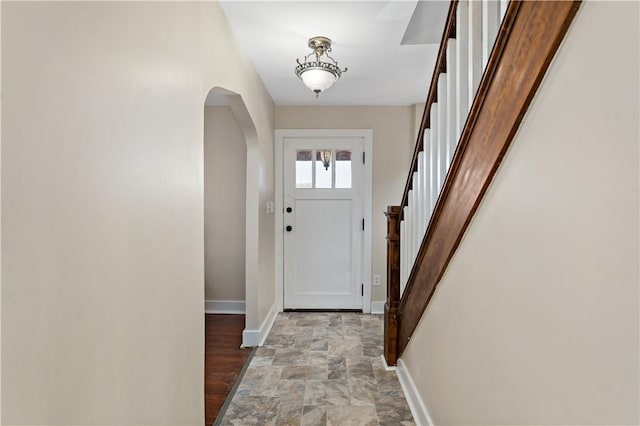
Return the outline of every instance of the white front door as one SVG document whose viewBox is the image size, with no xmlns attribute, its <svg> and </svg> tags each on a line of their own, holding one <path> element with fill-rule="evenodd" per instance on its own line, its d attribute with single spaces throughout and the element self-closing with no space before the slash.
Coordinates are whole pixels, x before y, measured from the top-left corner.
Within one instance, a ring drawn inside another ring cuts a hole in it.
<svg viewBox="0 0 640 426">
<path fill-rule="evenodd" d="M 364 173 L 363 161 L 363 143 L 361 138 L 286 138 L 283 151 L 284 185 L 283 239 L 284 243 L 284 309 L 362 309 L 362 255 L 363 237 L 362 192 Z"/>
</svg>

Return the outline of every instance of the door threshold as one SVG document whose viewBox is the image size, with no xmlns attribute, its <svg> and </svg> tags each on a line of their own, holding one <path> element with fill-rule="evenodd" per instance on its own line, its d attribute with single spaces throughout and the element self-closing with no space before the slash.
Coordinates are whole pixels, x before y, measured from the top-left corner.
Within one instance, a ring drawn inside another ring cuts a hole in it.
<svg viewBox="0 0 640 426">
<path fill-rule="evenodd" d="M 340 309 L 318 308 L 298 308 L 296 309 L 288 308 L 283 310 L 283 312 L 330 312 L 361 313 L 364 311 L 361 309 Z"/>
</svg>

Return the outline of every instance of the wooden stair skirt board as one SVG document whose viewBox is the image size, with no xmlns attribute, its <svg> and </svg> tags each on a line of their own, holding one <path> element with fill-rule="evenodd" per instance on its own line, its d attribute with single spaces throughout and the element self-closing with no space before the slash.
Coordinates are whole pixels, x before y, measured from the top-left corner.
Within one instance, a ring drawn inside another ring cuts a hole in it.
<svg viewBox="0 0 640 426">
<path fill-rule="evenodd" d="M 388 224 L 388 299 L 385 308 L 385 353 L 388 365 L 395 365 L 398 357 L 403 353 L 445 270 L 501 162 L 544 76 L 580 5 L 580 1 L 511 1 L 508 7 L 476 96 L 468 116 L 448 173 L 427 229 L 401 300 L 399 300 L 399 277 L 398 234 L 401 206 L 389 207 L 387 213 L 388 221 L 397 216 L 398 224 Z M 414 158 L 422 148 L 421 136 L 426 124 L 424 118 Z M 406 205 L 407 186 L 402 207 Z M 444 31 L 450 31 L 451 24 Z"/>
</svg>

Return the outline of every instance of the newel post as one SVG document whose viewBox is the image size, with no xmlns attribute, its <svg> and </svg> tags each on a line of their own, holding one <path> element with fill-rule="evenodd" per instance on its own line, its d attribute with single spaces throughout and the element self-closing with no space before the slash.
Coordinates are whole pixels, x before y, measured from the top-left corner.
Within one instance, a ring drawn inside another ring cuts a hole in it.
<svg viewBox="0 0 640 426">
<path fill-rule="evenodd" d="M 387 220 L 387 299 L 385 304 L 384 323 L 384 354 L 388 366 L 396 366 L 398 355 L 398 331 L 397 312 L 400 300 L 400 251 L 399 218 L 401 210 L 399 206 L 389 206 L 386 213 Z"/>
</svg>

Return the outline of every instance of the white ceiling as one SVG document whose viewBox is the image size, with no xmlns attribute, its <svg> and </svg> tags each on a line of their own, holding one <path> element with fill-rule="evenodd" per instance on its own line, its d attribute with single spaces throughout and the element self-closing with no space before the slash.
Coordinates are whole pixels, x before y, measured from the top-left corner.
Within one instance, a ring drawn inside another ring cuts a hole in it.
<svg viewBox="0 0 640 426">
<path fill-rule="evenodd" d="M 221 5 L 237 36 L 277 105 L 408 105 L 425 101 L 449 1 L 421 1 L 419 8 L 417 0 L 373 1 L 250 1 L 222 0 Z M 301 59 L 311 51 L 307 45 L 308 38 L 320 35 L 333 39 L 333 56 L 341 67 L 349 68 L 340 80 L 316 99 L 315 94 L 303 85 L 294 72 L 297 58 Z"/>
</svg>

